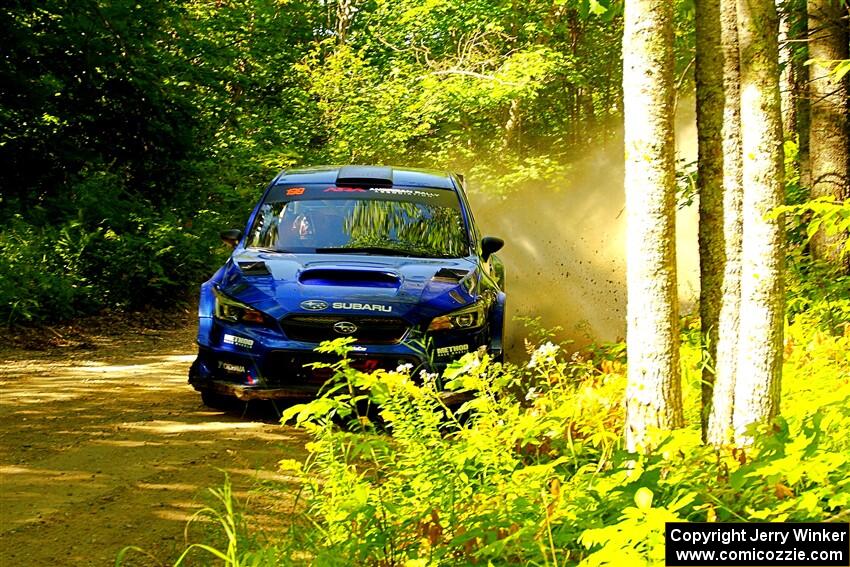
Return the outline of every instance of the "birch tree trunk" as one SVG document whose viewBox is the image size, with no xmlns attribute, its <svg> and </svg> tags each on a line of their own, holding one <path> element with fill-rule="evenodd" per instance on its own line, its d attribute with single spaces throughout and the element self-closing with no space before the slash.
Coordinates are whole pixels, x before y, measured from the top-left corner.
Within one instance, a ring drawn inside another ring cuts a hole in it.
<svg viewBox="0 0 850 567">
<path fill-rule="evenodd" d="M 344 45 L 347 39 L 348 34 L 355 12 L 355 0 L 337 0 L 336 9 L 336 15 L 334 29 L 338 45 Z"/>
<path fill-rule="evenodd" d="M 768 422 L 778 413 L 781 377 L 784 308 L 783 285 L 784 241 L 784 218 L 770 219 L 767 214 L 784 202 L 784 161 L 781 108 L 778 80 L 777 14 L 773 0 L 737 0 L 741 80 L 741 120 L 744 187 L 740 337 L 737 376 L 735 387 L 733 423 L 736 443 L 743 445 L 751 442 L 747 430 L 751 424 Z"/>
<path fill-rule="evenodd" d="M 810 139 L 811 181 L 811 198 L 832 196 L 838 199 L 850 199 L 850 131 L 848 127 L 848 74 L 839 80 L 829 72 L 829 66 L 820 61 L 833 61 L 848 58 L 848 9 L 846 3 L 840 0 L 808 0 L 809 55 L 814 61 L 809 67 L 811 106 Z M 840 265 L 839 252 L 848 235 L 844 232 L 830 237 L 822 229 L 812 237 L 811 246 L 814 257 Z"/>
<path fill-rule="evenodd" d="M 626 445 L 632 451 L 646 448 L 649 441 L 647 434 L 654 428 L 665 430 L 679 427 L 683 424 L 679 360 L 679 341 L 675 247 L 675 169 L 673 123 L 673 98 L 672 3 L 666 0 L 626 0 L 623 38 L 625 141 L 625 178 L 627 221 L 627 279 L 628 291 L 627 324 L 628 382 L 626 394 Z"/>
<path fill-rule="evenodd" d="M 723 147 L 724 91 L 724 61 L 721 45 L 720 0 L 697 0 L 695 5 L 696 47 L 695 73 L 696 91 L 696 115 L 698 138 L 698 162 L 697 189 L 699 197 L 699 228 L 698 235 L 700 259 L 700 294 L 699 307 L 703 348 L 702 395 L 701 422 L 704 442 L 706 440 L 707 424 L 715 375 L 719 316 L 726 259 L 723 204 L 723 170 L 724 164 Z"/>
<path fill-rule="evenodd" d="M 706 439 L 711 444 L 719 446 L 731 441 L 733 428 L 732 421 L 737 366 L 741 289 L 742 203 L 743 199 L 740 106 L 740 62 L 738 41 L 736 0 L 720 0 L 721 51 L 723 59 L 723 78 L 724 100 L 722 136 L 723 154 L 723 221 L 724 257 L 722 290 L 717 323 L 718 328 L 714 369 L 715 373 Z"/>
</svg>

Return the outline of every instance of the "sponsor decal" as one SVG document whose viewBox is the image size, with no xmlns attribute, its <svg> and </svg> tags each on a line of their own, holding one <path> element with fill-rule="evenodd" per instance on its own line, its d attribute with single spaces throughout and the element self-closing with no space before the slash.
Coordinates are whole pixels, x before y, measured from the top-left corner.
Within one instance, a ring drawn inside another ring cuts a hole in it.
<svg viewBox="0 0 850 567">
<path fill-rule="evenodd" d="M 224 334 L 223 339 L 223 344 L 229 344 L 240 347 L 249 349 L 253 348 L 254 340 L 232 335 L 228 334 Z"/>
<path fill-rule="evenodd" d="M 442 357 L 458 355 L 463 354 L 469 352 L 469 344 L 464 344 L 462 345 L 455 345 L 436 349 L 436 354 L 438 357 Z"/>
<path fill-rule="evenodd" d="M 389 188 L 371 188 L 370 191 L 381 194 L 405 195 L 431 198 L 435 198 L 435 194 L 429 192 L 416 190 Z"/>
<path fill-rule="evenodd" d="M 367 348 L 363 346 L 356 345 L 353 345 L 349 346 L 349 349 L 354 352 L 366 352 Z"/>
<path fill-rule="evenodd" d="M 294 187 L 296 188 L 291 188 L 287 189 L 286 194 L 288 196 L 299 196 L 304 194 L 305 190 L 305 188 L 301 187 Z"/>
<path fill-rule="evenodd" d="M 231 373 L 244 374 L 246 371 L 245 367 L 240 365 L 228 363 L 222 361 L 218 361 L 218 367 L 226 372 Z"/>
<path fill-rule="evenodd" d="M 324 190 L 325 193 L 339 193 L 366 192 L 366 189 L 361 188 L 349 187 L 330 187 Z"/>
<path fill-rule="evenodd" d="M 306 300 L 300 303 L 301 308 L 312 311 L 317 311 L 327 309 L 328 305 L 327 301 L 317 300 Z"/>
<path fill-rule="evenodd" d="M 345 302 L 334 302 L 331 306 L 335 309 L 355 310 L 362 311 L 385 312 L 387 313 L 392 312 L 392 306 L 377 304 L 351 303 Z"/>
<path fill-rule="evenodd" d="M 334 331 L 339 334 L 346 335 L 351 335 L 357 331 L 358 327 L 354 324 L 350 322 L 346 321 L 340 321 L 335 323 L 333 327 Z"/>
</svg>

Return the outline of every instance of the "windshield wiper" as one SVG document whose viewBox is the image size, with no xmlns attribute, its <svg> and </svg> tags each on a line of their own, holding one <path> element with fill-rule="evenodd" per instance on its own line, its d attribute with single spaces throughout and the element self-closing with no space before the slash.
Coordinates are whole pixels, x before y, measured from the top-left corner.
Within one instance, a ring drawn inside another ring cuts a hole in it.
<svg viewBox="0 0 850 567">
<path fill-rule="evenodd" d="M 316 248 L 316 253 L 328 253 L 351 254 L 369 254 L 395 256 L 419 256 L 411 252 L 399 249 L 375 246 L 366 246 L 362 247 L 340 247 Z"/>
</svg>

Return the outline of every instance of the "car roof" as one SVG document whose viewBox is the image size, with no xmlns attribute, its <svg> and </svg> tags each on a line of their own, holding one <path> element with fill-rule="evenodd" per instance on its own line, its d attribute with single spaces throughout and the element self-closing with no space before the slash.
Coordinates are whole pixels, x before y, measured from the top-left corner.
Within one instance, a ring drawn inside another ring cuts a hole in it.
<svg viewBox="0 0 850 567">
<path fill-rule="evenodd" d="M 317 166 L 285 170 L 281 172 L 275 180 L 275 184 L 333 184 L 350 185 L 348 184 L 383 186 L 406 187 L 422 187 L 446 189 L 457 189 L 451 173 L 444 171 L 403 167 L 351 166 Z"/>
</svg>

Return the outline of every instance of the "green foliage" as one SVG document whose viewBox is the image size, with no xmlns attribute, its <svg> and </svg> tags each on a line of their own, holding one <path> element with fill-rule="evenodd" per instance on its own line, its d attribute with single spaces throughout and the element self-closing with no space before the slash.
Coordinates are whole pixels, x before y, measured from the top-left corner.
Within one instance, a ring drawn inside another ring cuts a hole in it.
<svg viewBox="0 0 850 567">
<path fill-rule="evenodd" d="M 727 449 L 717 452 L 701 444 L 699 430 L 699 341 L 684 340 L 682 358 L 686 379 L 687 428 L 666 435 L 656 432 L 655 450 L 647 454 L 628 454 L 622 447 L 624 368 L 617 350 L 599 350 L 591 357 L 577 353 L 565 360 L 558 346 L 546 342 L 533 351 L 530 361 L 522 367 L 492 363 L 485 355 L 469 354 L 442 376 L 451 392 L 465 392 L 468 398 L 459 409 L 445 406 L 434 375 L 411 376 L 409 368 L 365 374 L 352 369 L 345 358 L 332 366 L 337 376 L 323 398 L 287 409 L 281 421 L 294 423 L 312 433 L 307 462 L 281 461 L 281 470 L 300 479 L 302 489 L 296 515 L 278 541 L 241 551 L 274 557 L 278 564 L 352 565 L 561 564 L 657 564 L 663 561 L 663 530 L 666 521 L 844 521 L 850 501 L 850 331 L 840 337 L 820 330 L 809 318 L 798 317 L 787 329 L 783 416 L 772 427 L 754 432 L 755 443 L 745 450 Z M 350 347 L 344 339 L 323 345 L 322 351 L 345 355 Z"/>
<path fill-rule="evenodd" d="M 830 60 L 812 59 L 806 61 L 804 65 L 817 65 L 822 66 L 829 70 L 830 74 L 834 75 L 835 80 L 841 80 L 850 70 L 850 59 L 836 60 Z"/>
<path fill-rule="evenodd" d="M 677 195 L 677 208 L 682 209 L 692 205 L 697 194 L 697 161 L 688 161 L 681 159 L 677 161 L 676 179 Z"/>
<path fill-rule="evenodd" d="M 796 250 L 789 256 L 786 282 L 787 314 L 792 322 L 800 319 L 826 332 L 838 335 L 843 334 L 850 323 L 850 276 L 844 274 L 834 266 L 827 263 L 815 262 Z"/>
<path fill-rule="evenodd" d="M 514 3 L 503 0 L 362 2 L 352 4 L 262 0 L 247 3 L 167 0 L 152 3 L 49 0 L 38 4 L 13 0 L 0 16 L 0 40 L 4 55 L 0 70 L 0 178 L 0 219 L 4 281 L 0 286 L 0 314 L 6 322 L 65 318 L 107 305 L 126 306 L 191 291 L 213 267 L 214 229 L 242 226 L 265 182 L 283 167 L 331 162 L 369 162 L 427 166 L 466 171 L 472 190 L 506 193 L 528 185 L 562 185 L 576 156 L 616 138 L 621 104 L 620 72 L 621 4 L 607 0 Z"/>
<path fill-rule="evenodd" d="M 59 235 L 54 232 L 49 240 L 42 232 L 16 218 L 0 235 L 0 303 L 0 315 L 5 323 L 23 320 L 41 319 L 51 313 L 57 318 L 69 317 L 77 311 L 81 299 L 87 290 L 79 288 L 79 282 L 72 278 L 62 277 L 62 273 L 57 274 L 57 268 L 48 268 L 50 262 L 55 260 L 56 254 L 52 244 Z M 66 232 L 63 243 L 69 240 Z"/>
<path fill-rule="evenodd" d="M 818 231 L 822 231 L 829 236 L 833 236 L 850 231 L 850 200 L 837 201 L 834 196 L 824 196 L 797 204 L 784 205 L 776 208 L 772 214 L 776 216 L 783 214 L 791 216 L 790 222 L 792 226 L 805 226 L 805 237 L 804 244 L 808 243 Z M 846 240 L 841 250 L 837 251 L 842 258 L 850 253 L 850 240 Z"/>
<path fill-rule="evenodd" d="M 13 0 L 0 16 L 0 82 L 7 87 L 0 91 L 0 223 L 5 233 L 1 266 L 10 279 L 0 286 L 0 316 L 9 321 L 64 318 L 106 305 L 124 305 L 127 288 L 146 301 L 193 289 L 213 266 L 210 250 L 218 244 L 213 232 L 185 226 L 201 212 L 220 229 L 242 226 L 264 183 L 283 167 L 324 163 L 368 162 L 433 167 L 466 172 L 470 190 L 503 194 L 527 187 L 562 186 L 571 174 L 571 163 L 618 140 L 622 108 L 621 67 L 622 3 L 611 0 L 532 1 L 519 4 L 505 0 L 419 0 L 348 2 L 162 0 L 154 3 L 50 0 L 38 4 Z M 688 90 L 693 46 L 693 2 L 677 3 L 677 71 L 683 91 Z M 64 230 L 71 240 L 79 259 L 60 259 L 54 244 Z M 20 290 L 20 281 L 36 281 L 32 297 Z M 26 271 L 41 258 L 47 258 L 41 275 Z"/>
<path fill-rule="evenodd" d="M 850 319 L 850 278 L 842 266 L 813 260 L 807 246 L 816 232 L 822 231 L 831 236 L 850 230 L 850 201 L 838 201 L 829 196 L 810 200 L 807 188 L 800 184 L 798 145 L 795 141 L 785 140 L 785 170 L 786 204 L 775 208 L 769 215 L 774 218 L 784 215 L 789 245 L 786 260 L 786 309 L 789 320 L 793 322 L 802 319 L 807 327 L 814 326 L 820 330 L 839 335 L 844 333 Z M 850 241 L 846 241 L 838 256 L 845 259 L 850 251 Z"/>
<path fill-rule="evenodd" d="M 170 213 L 155 215 L 144 210 L 136 212 L 125 210 L 111 222 L 104 219 L 96 223 L 72 218 L 54 227 L 46 222 L 38 227 L 28 223 L 19 215 L 14 216 L 0 235 L 0 320 L 6 323 L 59 320 L 81 313 L 90 313 L 106 307 L 135 309 L 147 305 L 167 305 L 183 298 L 187 282 L 198 282 L 223 260 L 223 249 L 215 235 L 222 216 L 210 211 L 199 211 L 190 219 Z M 99 203 L 102 208 L 120 207 L 121 201 Z"/>
</svg>

